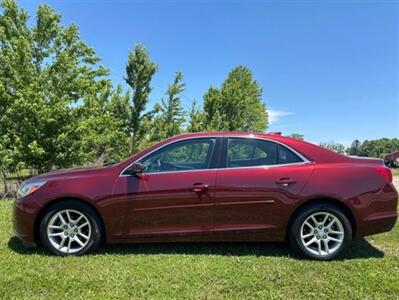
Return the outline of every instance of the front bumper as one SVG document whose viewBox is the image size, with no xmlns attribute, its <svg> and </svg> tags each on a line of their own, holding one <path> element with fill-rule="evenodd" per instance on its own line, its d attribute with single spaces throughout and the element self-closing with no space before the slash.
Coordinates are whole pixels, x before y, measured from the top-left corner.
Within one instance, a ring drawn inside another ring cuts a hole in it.
<svg viewBox="0 0 399 300">
<path fill-rule="evenodd" d="M 36 245 L 35 234 L 35 221 L 38 213 L 41 207 L 33 198 L 30 194 L 28 196 L 22 199 L 18 199 L 14 202 L 13 209 L 13 229 L 14 235 L 20 239 L 24 245 L 28 247 L 32 247 Z"/>
</svg>

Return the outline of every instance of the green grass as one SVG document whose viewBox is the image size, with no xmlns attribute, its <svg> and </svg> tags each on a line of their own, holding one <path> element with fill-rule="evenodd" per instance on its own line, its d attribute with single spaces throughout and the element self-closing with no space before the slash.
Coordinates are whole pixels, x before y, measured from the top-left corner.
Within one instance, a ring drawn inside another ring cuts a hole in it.
<svg viewBox="0 0 399 300">
<path fill-rule="evenodd" d="M 254 298 L 271 299 L 340 299 L 344 298 L 363 299 L 399 299 L 399 225 L 391 232 L 356 241 L 342 260 L 327 262 L 316 262 L 301 259 L 292 253 L 284 244 L 268 243 L 215 243 L 151 244 L 137 245 L 103 246 L 98 253 L 81 257 L 70 257 L 62 258 L 49 255 L 39 250 L 26 250 L 16 238 L 12 237 L 11 218 L 12 201 L 0 201 L 0 298 L 30 299 L 41 298 L 74 298 L 87 299 L 91 298 L 166 299 L 250 299 Z"/>
<path fill-rule="evenodd" d="M 394 168 L 396 169 L 391 169 L 394 176 L 399 176 L 399 168 Z"/>
</svg>

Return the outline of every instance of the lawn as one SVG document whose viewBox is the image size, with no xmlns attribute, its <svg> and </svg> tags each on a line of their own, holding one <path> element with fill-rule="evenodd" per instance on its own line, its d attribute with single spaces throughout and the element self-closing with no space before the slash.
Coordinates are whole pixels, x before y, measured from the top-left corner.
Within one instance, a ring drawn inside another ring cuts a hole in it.
<svg viewBox="0 0 399 300">
<path fill-rule="evenodd" d="M 394 176 L 399 176 L 399 168 L 394 168 L 396 169 L 391 169 Z"/>
<path fill-rule="evenodd" d="M 283 244 L 269 243 L 235 243 L 229 244 L 215 243 L 149 244 L 139 245 L 103 246 L 98 253 L 81 257 L 72 257 L 62 258 L 49 255 L 39 250 L 25 250 L 16 238 L 12 237 L 11 218 L 12 201 L 0 201 L 0 298 L 108 298 L 195 299 L 242 299 L 261 298 L 296 299 L 315 298 L 319 299 L 336 298 L 368 299 L 373 298 L 386 299 L 399 298 L 399 225 L 391 232 L 356 241 L 345 257 L 338 261 L 328 262 L 317 262 L 300 259 Z"/>
</svg>

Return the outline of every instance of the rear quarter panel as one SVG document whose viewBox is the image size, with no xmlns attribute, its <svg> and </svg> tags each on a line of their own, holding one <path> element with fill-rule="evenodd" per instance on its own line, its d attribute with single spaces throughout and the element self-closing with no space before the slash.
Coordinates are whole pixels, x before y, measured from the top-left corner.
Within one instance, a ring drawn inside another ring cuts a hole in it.
<svg viewBox="0 0 399 300">
<path fill-rule="evenodd" d="M 345 204 L 352 212 L 355 219 L 357 229 L 355 233 L 359 236 L 374 233 L 365 227 L 370 220 L 392 216 L 396 214 L 397 208 L 397 192 L 391 183 L 387 183 L 370 165 L 343 163 L 341 164 L 317 164 L 312 175 L 302 193 L 302 200 L 297 206 L 311 199 L 322 198 L 326 198 L 338 200 Z"/>
</svg>

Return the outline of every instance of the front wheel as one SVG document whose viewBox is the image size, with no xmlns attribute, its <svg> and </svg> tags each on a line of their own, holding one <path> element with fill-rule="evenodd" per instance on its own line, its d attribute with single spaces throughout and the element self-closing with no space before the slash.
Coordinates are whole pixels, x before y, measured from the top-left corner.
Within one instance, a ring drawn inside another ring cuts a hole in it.
<svg viewBox="0 0 399 300">
<path fill-rule="evenodd" d="M 92 251 L 97 248 L 101 240 L 101 231 L 100 222 L 96 212 L 90 207 L 80 202 L 72 200 L 67 200 L 58 203 L 51 207 L 44 215 L 41 221 L 39 234 L 42 245 L 48 250 L 57 255 L 63 256 L 70 255 L 81 255 Z"/>
<path fill-rule="evenodd" d="M 334 206 L 329 204 L 317 204 L 299 211 L 294 220 L 290 229 L 288 238 L 290 243 L 294 249 L 305 257 L 318 260 L 331 260 L 341 255 L 350 244 L 352 240 L 352 226 L 345 214 L 341 210 Z"/>
</svg>

